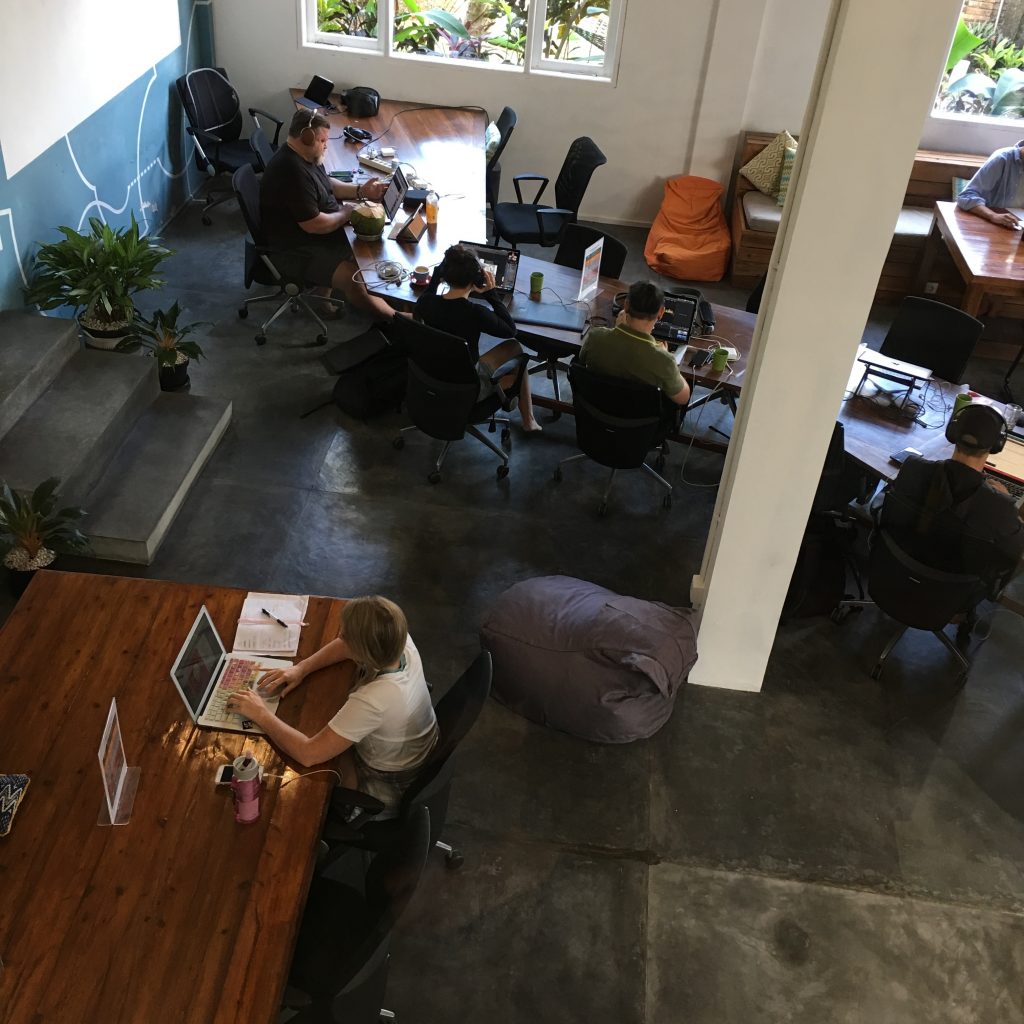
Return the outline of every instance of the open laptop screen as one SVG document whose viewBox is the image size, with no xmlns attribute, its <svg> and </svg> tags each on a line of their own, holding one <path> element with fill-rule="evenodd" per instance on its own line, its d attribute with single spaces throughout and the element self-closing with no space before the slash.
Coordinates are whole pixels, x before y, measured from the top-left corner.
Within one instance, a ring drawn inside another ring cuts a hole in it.
<svg viewBox="0 0 1024 1024">
<path fill-rule="evenodd" d="M 493 274 L 497 291 L 514 292 L 518 270 L 520 254 L 518 250 L 497 246 L 490 246 L 483 243 L 468 242 L 463 240 L 459 244 L 473 252 L 481 262 L 485 270 Z"/>
<path fill-rule="evenodd" d="M 221 659 L 225 653 L 222 643 L 204 606 L 200 612 L 189 636 L 178 655 L 171 672 L 172 678 L 195 719 L 202 714 L 206 697 Z"/>
<path fill-rule="evenodd" d="M 393 170 L 390 182 L 381 202 L 385 210 L 386 217 L 389 222 L 393 219 L 396 212 L 402 208 L 409 185 L 404 173 L 399 166 Z"/>
</svg>

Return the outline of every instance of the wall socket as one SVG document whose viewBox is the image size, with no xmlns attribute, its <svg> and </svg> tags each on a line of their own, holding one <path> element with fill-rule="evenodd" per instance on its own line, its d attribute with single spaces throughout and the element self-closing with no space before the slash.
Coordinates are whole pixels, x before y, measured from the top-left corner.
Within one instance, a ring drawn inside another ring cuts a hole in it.
<svg viewBox="0 0 1024 1024">
<path fill-rule="evenodd" d="M 925 283 L 923 290 L 924 294 L 929 295 L 933 295 L 937 293 L 938 289 L 938 282 L 930 281 Z"/>
</svg>

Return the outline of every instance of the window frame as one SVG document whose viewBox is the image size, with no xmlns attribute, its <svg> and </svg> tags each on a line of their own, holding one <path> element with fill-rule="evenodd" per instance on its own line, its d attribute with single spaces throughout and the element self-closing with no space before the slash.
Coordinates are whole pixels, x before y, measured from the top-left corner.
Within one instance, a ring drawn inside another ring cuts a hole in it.
<svg viewBox="0 0 1024 1024">
<path fill-rule="evenodd" d="M 433 65 L 470 67 L 483 70 L 535 74 L 615 84 L 624 30 L 627 0 L 611 0 L 604 60 L 599 64 L 542 57 L 543 24 L 547 11 L 548 0 L 530 0 L 527 21 L 527 34 L 523 64 L 515 65 L 486 61 L 463 60 L 441 56 L 409 53 L 394 48 L 392 3 L 380 0 L 378 7 L 377 34 L 375 38 L 320 31 L 318 23 L 317 0 L 299 0 L 301 45 L 310 48 L 339 50 L 362 55 L 382 56 L 400 60 L 427 61 Z"/>
</svg>

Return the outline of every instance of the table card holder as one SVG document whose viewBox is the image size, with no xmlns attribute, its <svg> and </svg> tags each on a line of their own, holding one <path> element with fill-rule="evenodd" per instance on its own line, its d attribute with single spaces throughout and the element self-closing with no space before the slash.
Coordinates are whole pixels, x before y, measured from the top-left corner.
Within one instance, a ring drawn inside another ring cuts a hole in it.
<svg viewBox="0 0 1024 1024">
<path fill-rule="evenodd" d="M 127 766 L 117 712 L 116 699 L 112 699 L 98 754 L 105 797 L 104 805 L 100 809 L 98 826 L 127 824 L 130 819 L 137 790 L 141 768 Z"/>
<path fill-rule="evenodd" d="M 603 238 L 600 238 L 585 250 L 581 276 L 578 300 L 586 300 L 597 294 L 600 281 L 600 270 L 603 253 Z"/>
</svg>

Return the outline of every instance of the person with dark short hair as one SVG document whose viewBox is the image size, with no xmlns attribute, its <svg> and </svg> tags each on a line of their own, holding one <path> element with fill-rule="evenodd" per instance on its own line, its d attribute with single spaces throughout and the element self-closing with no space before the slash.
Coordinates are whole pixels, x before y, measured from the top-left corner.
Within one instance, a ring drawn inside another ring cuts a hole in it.
<svg viewBox="0 0 1024 1024">
<path fill-rule="evenodd" d="M 585 339 L 578 359 L 590 369 L 606 376 L 619 377 L 658 387 L 667 399 L 679 406 L 685 406 L 690 396 L 690 390 L 665 342 L 654 338 L 651 332 L 655 324 L 664 314 L 664 293 L 650 281 L 637 281 L 629 288 L 623 308 L 613 328 L 591 328 Z"/>
<path fill-rule="evenodd" d="M 494 390 L 490 378 L 494 370 L 524 352 L 515 338 L 516 325 L 495 288 L 494 276 L 484 268 L 475 253 L 460 244 L 448 248 L 442 261 L 434 270 L 427 290 L 417 301 L 415 317 L 428 325 L 464 339 L 477 366 L 481 382 L 480 398 Z M 520 384 L 518 407 L 524 432 L 537 434 L 543 429 L 534 417 L 528 374 L 524 373 Z M 482 334 L 501 340 L 481 353 L 480 348 Z M 515 384 L 515 375 L 508 375 L 498 383 L 506 391 Z M 441 283 L 447 284 L 447 290 L 439 295 Z M 486 306 L 470 298 L 484 300 Z"/>
<path fill-rule="evenodd" d="M 951 458 L 940 462 L 909 456 L 885 494 L 878 523 L 908 555 L 929 567 L 948 572 L 977 575 L 985 582 L 977 600 L 997 594 L 1017 569 L 1024 554 L 1024 524 L 1011 496 L 998 480 L 984 472 L 988 455 L 1001 449 L 1006 437 L 1005 419 L 997 409 L 982 403 L 969 403 L 957 412 L 947 426 L 946 437 L 956 445 Z"/>
<path fill-rule="evenodd" d="M 357 267 L 344 227 L 348 223 L 353 202 L 364 199 L 380 201 L 387 186 L 376 178 L 361 184 L 344 183 L 328 176 L 323 166 L 329 135 L 329 121 L 318 113 L 303 109 L 296 112 L 290 124 L 286 141 L 271 158 L 261 180 L 260 189 L 261 220 L 270 246 L 275 250 L 275 261 L 286 275 L 304 282 L 318 294 L 328 297 L 332 288 L 340 290 L 354 306 L 386 319 L 395 315 L 395 311 L 383 300 L 370 295 L 363 284 L 352 279 Z M 324 312 L 332 312 L 329 302 Z"/>
</svg>

